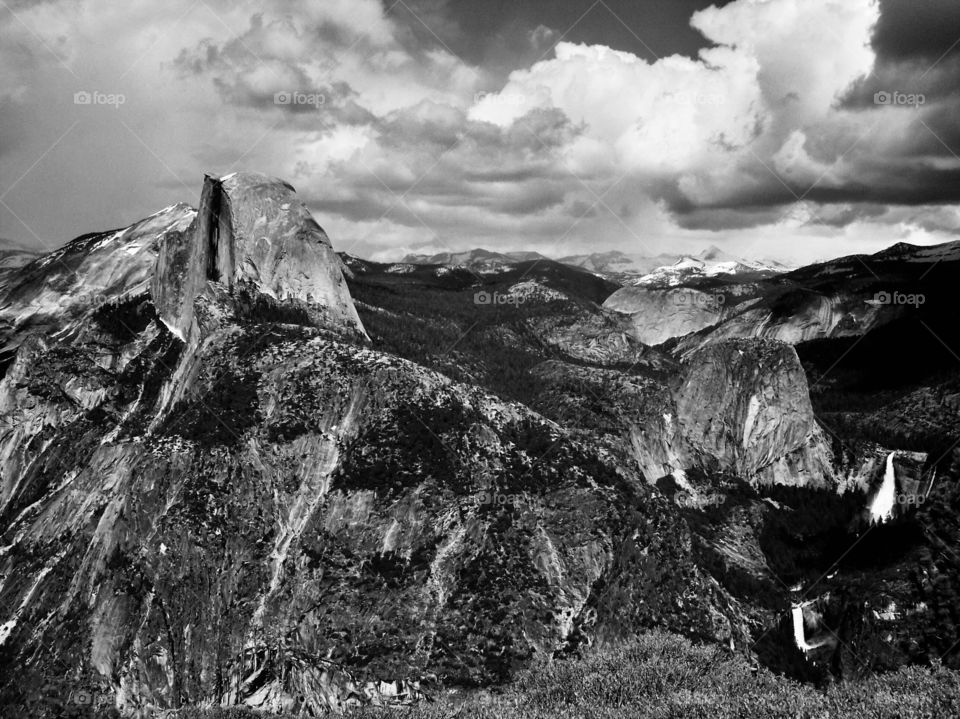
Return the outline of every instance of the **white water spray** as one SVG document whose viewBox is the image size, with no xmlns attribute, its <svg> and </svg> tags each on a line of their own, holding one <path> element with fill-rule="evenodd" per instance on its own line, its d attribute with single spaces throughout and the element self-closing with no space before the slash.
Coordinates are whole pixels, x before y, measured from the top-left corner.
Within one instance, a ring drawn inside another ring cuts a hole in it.
<svg viewBox="0 0 960 719">
<path fill-rule="evenodd" d="M 792 608 L 792 612 L 794 635 L 795 643 L 797 647 L 806 653 L 806 652 L 831 643 L 831 637 L 827 636 L 810 643 L 806 640 L 803 608 L 814 602 L 810 601 L 796 604 Z"/>
<path fill-rule="evenodd" d="M 881 523 L 893 518 L 893 511 L 896 501 L 896 480 L 894 462 L 895 453 L 891 452 L 887 457 L 885 474 L 882 485 L 873 499 L 870 506 L 871 522 L 876 523 Z"/>
<path fill-rule="evenodd" d="M 807 644 L 805 637 L 803 613 L 803 604 L 798 604 L 793 606 L 792 612 L 795 643 L 797 647 L 806 652 L 814 647 Z"/>
</svg>

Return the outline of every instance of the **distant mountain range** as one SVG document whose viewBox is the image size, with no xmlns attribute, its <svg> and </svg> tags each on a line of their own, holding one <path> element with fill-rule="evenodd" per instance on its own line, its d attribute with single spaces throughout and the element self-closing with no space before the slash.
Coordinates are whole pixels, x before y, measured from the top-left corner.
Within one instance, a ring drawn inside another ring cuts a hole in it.
<svg viewBox="0 0 960 719">
<path fill-rule="evenodd" d="M 562 263 L 583 268 L 607 276 L 615 276 L 619 275 L 638 276 L 645 274 L 660 266 L 673 263 L 678 259 L 678 255 L 664 253 L 652 256 L 616 251 L 608 251 L 581 255 L 572 255 L 559 258 Z"/>
<path fill-rule="evenodd" d="M 952 291 L 949 280 L 943 283 L 943 272 L 960 262 L 960 241 L 925 247 L 901 243 L 871 255 L 852 255 L 791 270 L 775 271 L 757 264 L 746 265 L 728 260 L 710 263 L 688 258 L 622 287 L 605 300 L 604 307 L 631 317 L 634 339 L 654 346 L 670 340 L 678 341 L 671 349 L 681 356 L 719 339 L 734 337 L 765 337 L 794 344 L 830 338 L 857 337 L 910 315 L 923 316 L 930 326 L 951 303 L 947 298 Z M 925 270 L 917 265 L 931 265 Z"/>
<path fill-rule="evenodd" d="M 502 272 L 522 262 L 551 259 L 562 264 L 587 270 L 608 279 L 624 284 L 635 284 L 645 286 L 675 286 L 698 276 L 738 275 L 749 274 L 756 277 L 769 276 L 790 270 L 787 266 L 771 260 L 751 261 L 729 255 L 715 246 L 711 246 L 696 255 L 664 253 L 653 255 L 630 254 L 615 250 L 610 251 L 550 258 L 536 252 L 526 251 L 501 253 L 480 248 L 459 252 L 446 252 L 434 254 L 407 254 L 398 265 L 440 265 L 465 268 L 480 274 L 492 274 Z"/>
</svg>

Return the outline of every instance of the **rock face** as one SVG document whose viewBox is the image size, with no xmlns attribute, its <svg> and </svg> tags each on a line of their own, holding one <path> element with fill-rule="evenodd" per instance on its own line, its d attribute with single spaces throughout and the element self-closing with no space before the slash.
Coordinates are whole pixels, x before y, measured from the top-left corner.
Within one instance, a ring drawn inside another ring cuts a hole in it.
<svg viewBox="0 0 960 719">
<path fill-rule="evenodd" d="M 628 315 L 633 337 L 644 344 L 657 345 L 675 337 L 680 337 L 716 325 L 724 318 L 724 295 L 710 294 L 692 288 L 656 289 L 647 289 L 639 287 L 624 287 L 612 294 L 604 303 L 604 308 Z"/>
<path fill-rule="evenodd" d="M 235 173 L 220 179 L 206 176 L 198 212 L 190 227 L 183 233 L 172 233 L 161 246 L 151 292 L 161 318 L 178 336 L 185 337 L 197 332 L 194 302 L 210 282 L 220 283 L 240 303 L 264 302 L 290 312 L 301 312 L 316 326 L 348 327 L 363 335 L 363 329 L 346 287 L 339 259 L 332 250 L 329 240 L 290 185 L 280 180 L 255 173 Z"/>
<path fill-rule="evenodd" d="M 633 450 L 648 479 L 695 469 L 729 472 L 755 484 L 788 484 L 800 486 L 829 486 L 835 482 L 832 451 L 814 417 L 805 375 L 794 348 L 778 341 L 738 339 L 712 343 L 686 359 L 679 385 L 659 410 L 662 420 L 653 413 L 632 429 Z"/>
<path fill-rule="evenodd" d="M 683 383 L 676 395 L 678 420 L 684 437 L 696 451 L 716 458 L 721 468 L 746 476 L 754 475 L 807 443 L 816 426 L 805 375 L 794 348 L 786 344 L 767 341 L 728 341 L 705 347 L 688 360 Z"/>
<path fill-rule="evenodd" d="M 731 338 L 763 337 L 793 344 L 824 338 L 859 336 L 906 313 L 903 307 L 880 305 L 866 301 L 865 297 L 842 291 L 824 294 L 806 291 L 801 291 L 779 297 L 772 301 L 765 301 L 733 308 L 723 323 L 708 332 L 683 338 L 676 347 L 680 354 L 692 352 L 707 342 Z"/>
<path fill-rule="evenodd" d="M 146 292 L 154 275 L 157 253 L 168 237 L 183 234 L 194 220 L 197 212 L 184 203 L 168 207 L 124 229 L 81 236 L 59 249 L 35 259 L 20 269 L 0 275 L 0 340 L 4 351 L 12 351 L 31 333 L 55 333 L 72 334 L 80 331 L 97 311 L 109 302 L 119 302 Z"/>
<path fill-rule="evenodd" d="M 689 530 L 672 506 L 609 450 L 526 409 L 369 347 L 324 236 L 284 183 L 247 174 L 206 180 L 200 210 L 153 221 L 154 234 L 98 235 L 89 252 L 127 237 L 133 250 L 116 297 L 43 336 L 24 337 L 0 384 L 0 641 L 0 704 L 30 714 L 31 692 L 57 678 L 134 717 L 194 704 L 234 704 L 310 714 L 432 690 L 436 681 L 472 685 L 504 680 L 526 665 L 582 643 L 663 626 L 697 637 L 746 645 L 746 627 L 737 602 L 696 566 Z M 152 281 L 140 271 L 150 246 L 156 258 Z M 76 244 L 70 253 L 78 268 L 91 261 Z"/>
<path fill-rule="evenodd" d="M 604 307 L 631 315 L 637 340 L 654 344 L 677 338 L 671 348 L 679 357 L 687 355 L 710 342 L 724 339 L 760 337 L 797 344 L 814 340 L 857 337 L 903 319 L 923 317 L 925 322 L 936 315 L 938 304 L 950 305 L 953 289 L 950 280 L 960 259 L 957 242 L 924 248 L 902 244 L 876 254 L 845 257 L 771 276 L 770 272 L 736 273 L 728 276 L 688 273 L 698 265 L 679 264 L 631 282 L 637 286 L 623 287 L 608 298 Z"/>
</svg>

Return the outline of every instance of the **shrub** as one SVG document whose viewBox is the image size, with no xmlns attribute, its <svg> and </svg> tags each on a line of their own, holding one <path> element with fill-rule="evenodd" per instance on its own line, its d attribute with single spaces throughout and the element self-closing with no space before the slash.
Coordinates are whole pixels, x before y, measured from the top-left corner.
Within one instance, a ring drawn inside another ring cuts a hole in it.
<svg viewBox="0 0 960 719">
<path fill-rule="evenodd" d="M 447 693 L 435 702 L 409 707 L 385 708 L 365 707 L 348 712 L 350 719 L 442 719 L 453 716 L 487 719 L 605 719 L 643 717 L 729 719 L 749 716 L 756 719 L 837 717 L 914 718 L 937 716 L 960 716 L 960 673 L 948 669 L 911 667 L 858 682 L 832 684 L 824 692 L 779 676 L 751 664 L 748 659 L 713 646 L 698 645 L 672 634 L 654 630 L 625 645 L 591 649 L 582 658 L 555 661 L 527 671 L 515 684 L 499 689 Z M 267 719 L 267 715 L 241 710 L 185 710 L 176 719 Z"/>
</svg>

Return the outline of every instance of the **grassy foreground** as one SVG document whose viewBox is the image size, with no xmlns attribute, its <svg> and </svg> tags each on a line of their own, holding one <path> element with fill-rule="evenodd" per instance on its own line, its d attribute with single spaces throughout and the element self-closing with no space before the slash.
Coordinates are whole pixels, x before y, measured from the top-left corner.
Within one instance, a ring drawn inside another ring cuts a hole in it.
<svg viewBox="0 0 960 719">
<path fill-rule="evenodd" d="M 815 719 L 840 717 L 887 718 L 932 718 L 960 716 L 960 672 L 939 668 L 910 667 L 855 683 L 837 683 L 822 691 L 772 674 L 762 668 L 754 672 L 746 659 L 711 647 L 694 645 L 681 637 L 661 632 L 652 632 L 634 640 L 630 645 L 591 651 L 582 659 L 555 662 L 530 671 L 501 692 L 474 692 L 468 695 L 448 695 L 437 701 L 406 708 L 382 709 L 367 707 L 349 712 L 349 718 L 451 719 L 455 717 L 493 719 L 603 719 L 645 717 L 723 719 L 729 717 Z M 177 719 L 252 719 L 270 716 L 240 709 L 190 710 L 180 711 Z"/>
</svg>

